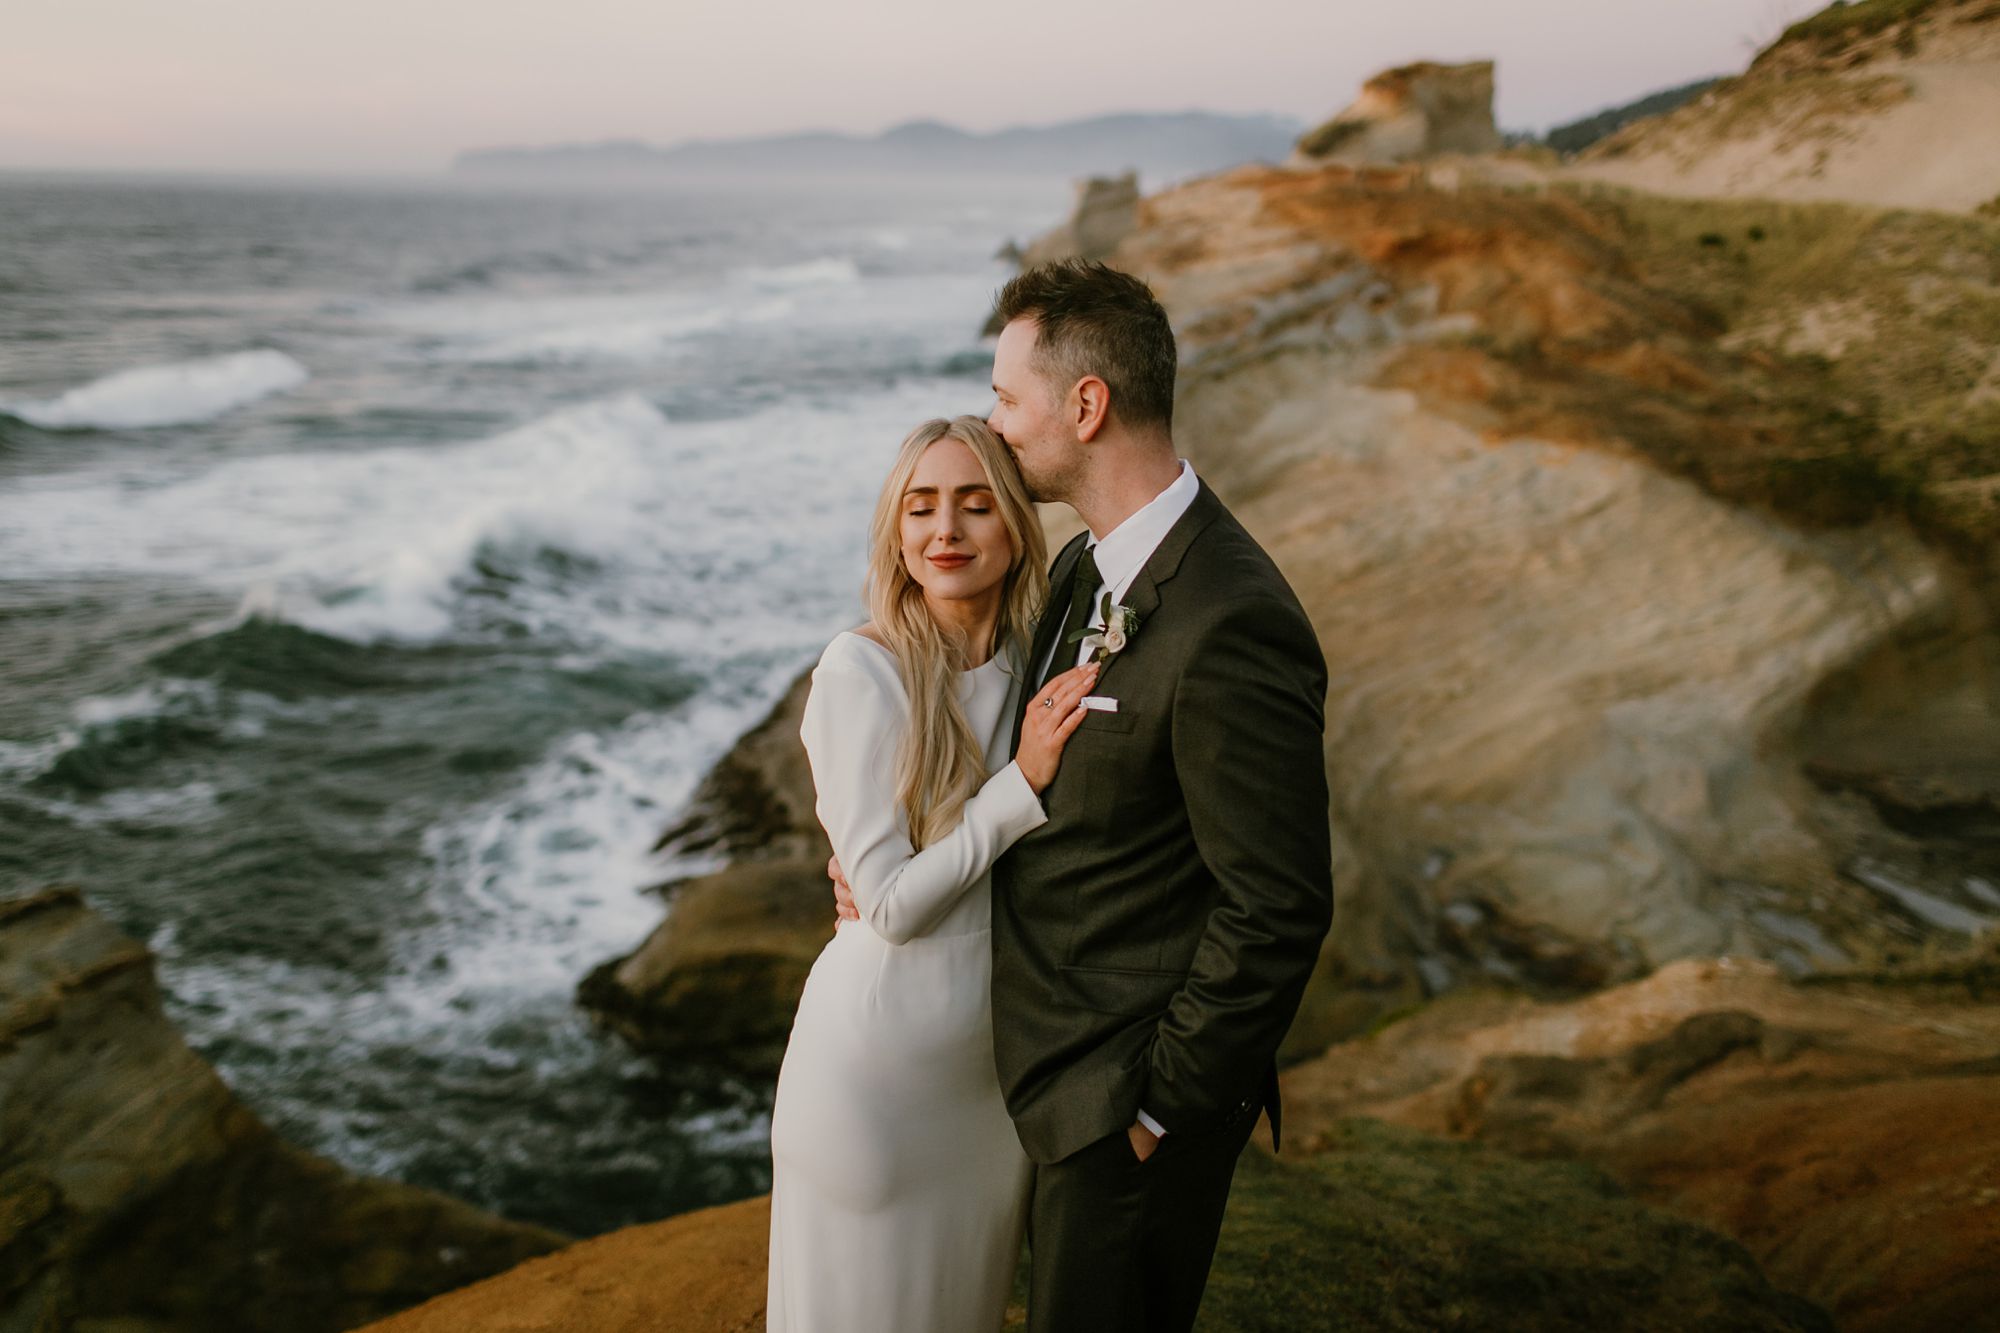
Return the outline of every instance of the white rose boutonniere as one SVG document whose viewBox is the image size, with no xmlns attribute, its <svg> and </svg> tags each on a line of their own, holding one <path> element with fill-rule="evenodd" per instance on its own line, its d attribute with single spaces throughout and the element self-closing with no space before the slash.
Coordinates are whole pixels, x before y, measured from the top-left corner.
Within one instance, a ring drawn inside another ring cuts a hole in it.
<svg viewBox="0 0 2000 1333">
<path fill-rule="evenodd" d="M 1140 626 L 1140 616 L 1133 609 L 1110 601 L 1110 594 L 1106 592 L 1100 614 L 1105 626 L 1100 629 L 1085 628 L 1070 635 L 1068 641 L 1072 643 L 1081 642 L 1089 649 L 1092 661 L 1103 662 L 1124 649 Z"/>
</svg>

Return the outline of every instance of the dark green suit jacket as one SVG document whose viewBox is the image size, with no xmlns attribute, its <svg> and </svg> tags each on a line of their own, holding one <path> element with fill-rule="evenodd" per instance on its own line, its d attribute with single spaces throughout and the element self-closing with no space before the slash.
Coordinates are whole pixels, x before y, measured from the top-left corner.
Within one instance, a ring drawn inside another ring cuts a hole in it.
<svg viewBox="0 0 2000 1333">
<path fill-rule="evenodd" d="M 1133 1123 L 1141 1105 L 1171 1133 L 1197 1133 L 1258 1102 L 1269 1108 L 1275 1148 L 1279 1122 L 1275 1053 L 1297 1009 L 1332 918 L 1331 848 L 1324 746 L 1325 663 L 1309 619 L 1277 567 L 1204 483 L 1122 599 L 1143 617 L 1124 649 L 1106 662 L 1092 692 L 1118 699 L 1116 711 L 1089 711 L 1068 742 L 1056 778 L 1042 794 L 1048 821 L 1010 847 L 993 870 L 993 1015 L 997 1071 L 1010 1113 L 1029 1157 L 1048 1164 Z M 1050 572 L 1054 592 L 1027 659 L 1031 672 L 1048 651 L 1084 535 L 1059 552 Z"/>
</svg>

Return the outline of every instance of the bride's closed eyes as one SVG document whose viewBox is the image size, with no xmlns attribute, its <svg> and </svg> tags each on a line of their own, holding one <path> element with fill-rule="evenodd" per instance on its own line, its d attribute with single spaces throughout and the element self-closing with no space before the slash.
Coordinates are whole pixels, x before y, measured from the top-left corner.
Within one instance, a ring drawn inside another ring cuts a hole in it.
<svg viewBox="0 0 2000 1333">
<path fill-rule="evenodd" d="M 959 487 L 959 493 L 962 503 L 958 506 L 961 512 L 983 515 L 993 512 L 994 502 L 990 491 L 980 486 Z M 907 516 L 918 517 L 930 516 L 935 510 L 936 489 L 932 487 L 920 487 L 908 492 L 904 512 Z"/>
</svg>

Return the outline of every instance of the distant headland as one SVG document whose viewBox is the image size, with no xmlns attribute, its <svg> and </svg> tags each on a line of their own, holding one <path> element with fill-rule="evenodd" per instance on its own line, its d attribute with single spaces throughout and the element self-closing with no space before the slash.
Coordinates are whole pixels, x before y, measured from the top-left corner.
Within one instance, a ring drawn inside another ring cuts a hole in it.
<svg viewBox="0 0 2000 1333">
<path fill-rule="evenodd" d="M 1176 113 L 1128 113 L 982 133 L 969 132 L 934 120 L 910 121 L 873 136 L 814 131 L 767 137 L 687 141 L 662 147 L 633 139 L 539 147 L 498 147 L 461 152 L 450 166 L 454 175 L 522 179 L 647 179 L 672 176 L 895 175 L 929 173 L 1067 176 L 1133 168 L 1152 181 L 1198 174 L 1249 161 L 1280 161 L 1289 153 L 1303 123 L 1277 115 L 1231 115 L 1188 110 Z"/>
</svg>

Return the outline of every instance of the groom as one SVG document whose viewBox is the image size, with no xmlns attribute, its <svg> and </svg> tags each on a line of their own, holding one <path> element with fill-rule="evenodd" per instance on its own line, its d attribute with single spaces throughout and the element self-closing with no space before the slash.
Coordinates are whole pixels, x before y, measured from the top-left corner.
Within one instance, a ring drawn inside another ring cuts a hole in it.
<svg viewBox="0 0 2000 1333">
<path fill-rule="evenodd" d="M 1068 742 L 1057 777 L 1042 795 L 1048 818 L 993 866 L 993 1023 L 999 1081 L 1023 1146 L 1036 1165 L 1029 1215 L 1031 1333 L 1185 1330 L 1194 1324 L 1237 1160 L 1264 1106 L 1277 1148 L 1280 1118 L 1275 1053 L 1294 1015 L 1332 917 L 1329 808 L 1323 749 L 1326 667 L 1309 619 L 1273 562 L 1177 453 L 1170 432 L 1178 351 L 1165 312 L 1143 281 L 1094 262 L 1065 261 L 1022 272 L 999 293 L 991 425 L 1014 453 L 1033 499 L 1068 502 L 1089 526 L 1052 563 L 1050 600 L 1030 647 L 1028 708 L 1043 706 L 1041 684 L 1094 653 L 1104 655 L 1093 705 Z M 852 902 L 835 874 L 843 916 Z"/>
</svg>

